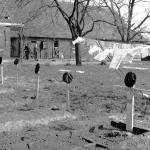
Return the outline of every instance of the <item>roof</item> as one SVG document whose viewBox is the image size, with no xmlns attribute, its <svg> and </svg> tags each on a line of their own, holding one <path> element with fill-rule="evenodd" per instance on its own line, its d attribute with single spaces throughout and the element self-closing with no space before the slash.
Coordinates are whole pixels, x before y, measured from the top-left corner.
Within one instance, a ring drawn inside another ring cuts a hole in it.
<svg viewBox="0 0 150 150">
<path fill-rule="evenodd" d="M 14 26 L 19 27 L 23 27 L 23 24 L 19 23 L 21 24 L 17 23 L 12 23 L 4 22 L 0 22 L 0 26 L 9 27 L 16 27 Z"/>
<path fill-rule="evenodd" d="M 9 11 L 10 7 L 7 7 L 12 5 L 8 5 L 10 1 L 8 0 L 1 0 L 0 3 L 0 27 L 8 27 L 12 29 L 12 30 L 16 30 L 16 29 L 24 27 L 23 26 L 23 24 L 21 23 L 15 22 L 15 21 L 12 16 L 11 12 Z"/>
<path fill-rule="evenodd" d="M 38 37 L 59 38 L 71 38 L 71 34 L 68 26 L 66 22 L 59 12 L 56 11 L 56 8 L 51 8 L 47 9 L 43 8 L 44 9 L 40 9 L 38 8 L 42 5 L 41 2 L 45 2 L 43 3 L 49 2 L 49 0 L 43 0 L 45 1 L 38 0 L 34 0 L 32 1 L 24 7 L 18 7 L 16 3 L 14 2 L 17 0 L 1 0 L 1 2 L 5 3 L 5 14 L 9 15 L 11 19 L 10 22 L 13 23 L 25 23 L 24 28 L 24 35 L 28 37 Z M 117 31 L 116 28 L 105 23 L 101 23 L 100 25 L 95 25 L 93 31 L 89 33 L 86 37 L 97 39 L 110 40 L 120 40 L 120 36 Z M 111 21 L 112 19 L 111 13 L 106 9 L 102 9 L 98 11 L 94 10 L 93 11 L 91 15 L 92 15 L 97 18 L 104 19 L 107 21 Z M 69 2 L 65 2 L 61 3 L 61 5 L 66 11 L 67 13 L 71 13 L 72 4 Z M 90 24 L 90 20 L 87 16 L 86 22 L 85 20 L 86 26 L 85 30 L 89 28 Z M 17 36 L 16 32 L 12 32 L 11 36 Z M 31 20 L 31 16 L 33 16 L 36 15 L 36 17 L 32 19 Z M 39 11 L 38 12 L 35 10 L 39 9 Z"/>
<path fill-rule="evenodd" d="M 71 34 L 67 24 L 66 22 L 59 12 L 58 11 L 56 16 L 56 8 L 47 9 L 47 10 L 38 12 L 36 17 L 32 20 L 30 20 L 30 17 L 36 13 L 36 9 L 40 7 L 41 6 L 41 2 L 40 0 L 36 0 L 25 6 L 27 7 L 17 7 L 17 5 L 14 0 L 8 1 L 10 0 L 6 0 L 7 2 L 7 12 L 9 9 L 9 14 L 12 22 L 16 23 L 20 22 L 21 23 L 25 23 L 24 28 L 24 35 L 30 37 L 40 37 L 59 38 L 71 38 Z M 110 39 L 114 38 L 115 40 L 119 39 L 119 35 L 117 34 L 115 29 L 111 26 L 104 23 L 101 23 L 101 25 L 96 25 L 94 29 L 91 33 L 86 36 L 90 38 L 103 39 Z M 96 16 L 97 12 L 93 12 L 95 16 L 106 18 L 110 21 L 111 17 L 107 10 L 101 10 Z M 67 2 L 61 4 L 64 10 L 65 9 L 68 13 L 72 12 L 69 10 L 71 10 L 72 4 Z M 86 21 L 86 29 L 89 28 L 89 24 L 90 20 L 88 18 Z M 12 32 L 11 36 L 17 36 L 17 34 Z"/>
</svg>

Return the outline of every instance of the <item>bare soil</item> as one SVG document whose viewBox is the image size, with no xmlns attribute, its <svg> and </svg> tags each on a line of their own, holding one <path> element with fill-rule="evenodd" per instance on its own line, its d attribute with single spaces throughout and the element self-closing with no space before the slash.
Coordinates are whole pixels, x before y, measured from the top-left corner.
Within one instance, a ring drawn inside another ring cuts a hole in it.
<svg viewBox="0 0 150 150">
<path fill-rule="evenodd" d="M 149 131 L 142 134 L 133 134 L 133 133 L 121 130 L 110 125 L 112 120 L 124 122 L 126 121 L 126 106 L 128 99 L 126 91 L 122 88 L 114 85 L 120 85 L 124 86 L 123 79 L 120 81 L 116 73 L 108 69 L 108 65 L 92 64 L 85 64 L 81 66 L 69 65 L 53 65 L 49 62 L 45 63 L 39 62 L 41 65 L 39 76 L 40 76 L 40 90 L 38 99 L 35 98 L 35 79 L 34 70 L 36 62 L 32 63 L 24 62 L 19 66 L 19 88 L 16 90 L 16 69 L 12 62 L 4 64 L 4 85 L 0 85 L 0 150 L 29 150 L 27 149 L 36 150 L 98 150 L 102 149 L 113 150 L 150 150 L 150 136 L 149 132 L 150 126 L 150 99 L 138 94 L 135 97 L 135 107 L 134 126 L 137 127 L 146 129 Z M 125 75 L 127 71 L 132 71 L 136 73 L 137 77 L 136 87 L 148 90 L 150 89 L 149 74 L 149 70 L 144 70 L 122 69 Z M 71 108 L 70 112 L 66 111 L 66 101 L 67 85 L 62 80 L 63 72 L 59 70 L 70 70 L 73 76 L 73 80 L 70 85 L 70 94 Z M 150 62 L 134 62 L 136 63 L 125 65 L 128 66 L 150 68 Z M 85 72 L 83 73 L 76 73 L 80 70 Z M 149 94 L 150 91 L 144 91 Z"/>
</svg>

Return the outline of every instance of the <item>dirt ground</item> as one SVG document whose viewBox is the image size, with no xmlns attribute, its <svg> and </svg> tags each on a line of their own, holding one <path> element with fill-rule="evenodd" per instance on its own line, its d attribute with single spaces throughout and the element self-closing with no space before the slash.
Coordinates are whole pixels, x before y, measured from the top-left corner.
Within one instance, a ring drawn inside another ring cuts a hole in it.
<svg viewBox="0 0 150 150">
<path fill-rule="evenodd" d="M 114 85 L 124 85 L 123 80 L 121 82 L 115 72 L 108 70 L 108 65 L 92 64 L 85 64 L 81 66 L 69 65 L 55 65 L 48 62 L 44 63 L 40 62 L 41 66 L 39 75 L 40 77 L 40 85 L 39 98 L 35 100 L 35 92 L 36 82 L 34 72 L 36 62 L 32 63 L 24 62 L 19 66 L 19 88 L 16 90 L 16 66 L 11 62 L 4 63 L 4 85 L 0 85 L 0 150 L 29 150 L 27 149 L 36 150 L 98 150 L 102 149 L 113 150 L 150 150 L 150 135 L 148 131 L 142 134 L 133 134 L 129 132 L 121 130 L 112 126 L 111 124 L 112 120 L 124 122 L 126 121 L 126 106 L 128 99 L 126 91 L 122 88 Z M 134 126 L 150 130 L 150 99 L 139 94 L 135 96 L 135 107 Z M 137 82 L 135 87 L 150 90 L 149 74 L 149 70 L 144 70 L 122 69 L 124 74 L 129 71 L 135 72 L 137 76 Z M 62 80 L 62 76 L 65 70 L 71 70 L 71 74 L 73 75 L 73 80 L 70 85 L 70 92 L 71 110 L 70 112 L 66 111 L 66 101 L 67 85 Z M 150 62 L 136 62 L 130 65 L 128 64 L 124 66 L 150 68 Z M 84 71 L 84 73 L 79 73 L 76 71 Z M 150 91 L 144 91 L 149 94 Z"/>
</svg>

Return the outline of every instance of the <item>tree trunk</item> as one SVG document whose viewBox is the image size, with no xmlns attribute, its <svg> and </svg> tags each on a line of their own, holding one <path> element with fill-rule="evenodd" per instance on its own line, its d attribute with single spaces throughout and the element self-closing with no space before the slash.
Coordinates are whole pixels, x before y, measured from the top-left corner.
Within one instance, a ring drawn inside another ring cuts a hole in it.
<svg viewBox="0 0 150 150">
<path fill-rule="evenodd" d="M 81 50 L 80 44 L 76 43 L 78 44 L 75 44 L 75 51 L 76 65 L 78 66 L 82 65 L 81 59 L 80 48 Z"/>
</svg>

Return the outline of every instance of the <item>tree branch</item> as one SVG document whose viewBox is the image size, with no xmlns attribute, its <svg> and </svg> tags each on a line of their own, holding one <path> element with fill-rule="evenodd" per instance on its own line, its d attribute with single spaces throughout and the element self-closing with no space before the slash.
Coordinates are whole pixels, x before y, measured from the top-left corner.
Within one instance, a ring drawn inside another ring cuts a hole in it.
<svg viewBox="0 0 150 150">
<path fill-rule="evenodd" d="M 86 4 L 83 8 L 83 10 L 81 16 L 81 17 L 79 24 L 80 22 L 80 26 L 85 16 L 85 14 L 89 5 L 90 0 L 88 0 Z"/>
<path fill-rule="evenodd" d="M 106 6 L 107 6 L 111 13 L 113 17 L 114 21 L 114 23 L 120 36 L 123 42 L 125 39 L 124 38 L 124 34 L 122 34 L 122 32 L 120 28 L 120 26 L 117 22 L 117 19 L 115 14 L 115 10 L 114 10 L 112 1 L 110 1 L 111 7 L 109 6 L 106 0 L 103 0 Z"/>
<path fill-rule="evenodd" d="M 69 20 L 71 20 L 74 15 L 76 9 L 77 1 L 78 0 L 74 0 L 74 4 L 72 12 L 73 13 L 69 16 Z"/>
<path fill-rule="evenodd" d="M 93 21 L 91 28 L 83 33 L 82 36 L 84 36 L 92 31 L 93 31 L 95 23 L 94 25 L 94 23 Z"/>
<path fill-rule="evenodd" d="M 141 31 L 143 30 L 136 32 L 131 36 L 129 40 L 133 40 L 136 36 L 141 35 L 143 33 L 150 33 L 149 31 Z M 143 36 L 142 35 L 142 37 L 143 37 Z"/>
<path fill-rule="evenodd" d="M 116 6 L 119 17 L 119 18 L 121 25 L 122 31 L 123 33 L 121 34 L 125 35 L 124 27 L 123 18 L 121 15 L 121 9 L 114 0 L 115 7 Z M 121 7 L 122 7 L 122 6 L 121 5 Z"/>
<path fill-rule="evenodd" d="M 116 25 L 110 22 L 103 20 L 99 19 L 94 21 L 95 23 L 100 22 L 102 22 L 116 27 Z"/>
<path fill-rule="evenodd" d="M 150 12 L 148 12 L 148 13 L 145 17 L 133 30 L 134 31 L 135 31 L 142 26 L 147 19 L 150 18 Z"/>
<path fill-rule="evenodd" d="M 57 0 L 54 0 L 57 6 L 57 7 L 62 15 L 66 21 L 67 22 L 69 22 L 69 15 L 68 17 L 67 13 L 64 12 Z"/>
</svg>

